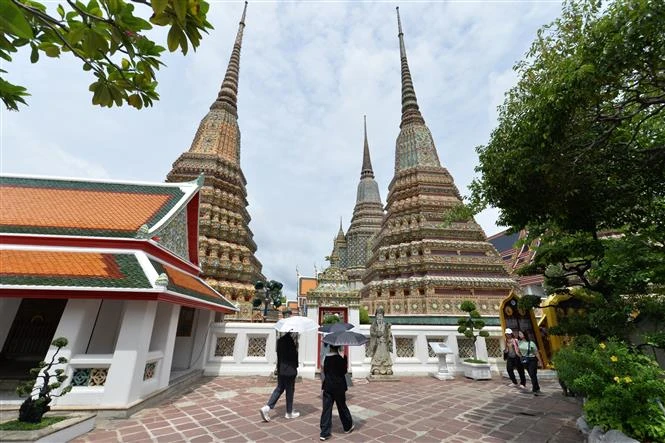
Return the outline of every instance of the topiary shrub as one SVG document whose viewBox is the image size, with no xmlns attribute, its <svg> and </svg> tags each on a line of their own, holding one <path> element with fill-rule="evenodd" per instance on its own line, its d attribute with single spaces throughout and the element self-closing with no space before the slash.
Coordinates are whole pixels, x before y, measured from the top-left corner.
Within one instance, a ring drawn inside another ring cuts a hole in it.
<svg viewBox="0 0 665 443">
<path fill-rule="evenodd" d="M 490 333 L 481 330 L 484 328 L 485 324 L 477 310 L 474 302 L 465 299 L 460 306 L 461 310 L 468 313 L 468 318 L 460 318 L 458 321 L 458 332 L 473 340 L 473 359 L 467 359 L 466 362 L 481 363 L 486 363 L 486 361 L 477 359 L 476 347 L 475 346 L 478 336 L 488 337 Z"/>
<path fill-rule="evenodd" d="M 57 348 L 51 360 L 48 364 L 44 361 L 40 362 L 38 367 L 30 369 L 31 379 L 21 384 L 17 387 L 17 392 L 19 396 L 28 396 L 19 409 L 19 415 L 18 420 L 22 422 L 33 423 L 39 423 L 42 419 L 43 415 L 50 410 L 50 405 L 52 398 L 62 396 L 69 392 L 73 387 L 70 385 L 61 390 L 59 394 L 53 394 L 52 391 L 61 387 L 63 382 L 68 378 L 64 373 L 64 369 L 58 368 L 51 372 L 53 366 L 68 363 L 67 359 L 63 357 L 59 357 L 56 363 L 56 358 L 61 349 L 68 344 L 68 339 L 61 337 L 52 341 L 51 345 Z"/>
</svg>

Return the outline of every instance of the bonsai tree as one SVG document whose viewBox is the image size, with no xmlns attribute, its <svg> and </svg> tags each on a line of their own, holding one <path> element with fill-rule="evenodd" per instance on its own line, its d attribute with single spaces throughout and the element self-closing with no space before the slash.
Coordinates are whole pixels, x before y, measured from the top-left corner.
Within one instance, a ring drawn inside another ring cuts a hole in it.
<svg viewBox="0 0 665 443">
<path fill-rule="evenodd" d="M 252 302 L 254 307 L 257 308 L 263 303 L 265 304 L 264 313 L 266 317 L 269 306 L 271 305 L 273 309 L 277 309 L 283 304 L 284 300 L 282 293 L 283 283 L 274 280 L 264 281 L 260 280 L 255 283 L 256 297 Z"/>
<path fill-rule="evenodd" d="M 39 423 L 42 419 L 43 415 L 50 410 L 50 405 L 52 398 L 62 396 L 69 392 L 72 388 L 71 384 L 61 390 L 59 394 L 53 394 L 52 391 L 60 388 L 67 377 L 64 373 L 64 369 L 59 368 L 52 371 L 54 365 L 62 365 L 69 361 L 63 357 L 56 358 L 61 349 L 68 344 L 68 340 L 62 336 L 52 341 L 51 345 L 57 348 L 52 357 L 50 362 L 41 361 L 36 368 L 30 370 L 31 379 L 20 384 L 17 388 L 18 396 L 28 396 L 20 407 L 18 420 L 22 422 L 35 423 Z"/>
<path fill-rule="evenodd" d="M 466 300 L 460 304 L 460 309 L 468 314 L 468 318 L 460 318 L 458 321 L 458 332 L 473 340 L 473 359 L 467 359 L 464 361 L 475 362 L 481 362 L 477 359 L 476 346 L 475 346 L 478 336 L 486 337 L 490 336 L 488 332 L 481 329 L 484 328 L 485 324 L 477 310 L 475 305 L 472 301 Z"/>
</svg>

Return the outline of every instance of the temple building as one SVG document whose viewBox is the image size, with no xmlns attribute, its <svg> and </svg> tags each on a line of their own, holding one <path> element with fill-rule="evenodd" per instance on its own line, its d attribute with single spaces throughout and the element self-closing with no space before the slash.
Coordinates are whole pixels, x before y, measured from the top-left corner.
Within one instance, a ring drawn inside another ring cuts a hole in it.
<svg viewBox="0 0 665 443">
<path fill-rule="evenodd" d="M 520 267 L 532 263 L 536 249 L 541 239 L 537 239 L 530 244 L 526 244 L 524 241 L 527 235 L 527 230 L 521 230 L 516 232 L 503 231 L 488 237 L 488 241 L 492 243 L 501 256 L 508 272 L 516 278 L 523 294 L 537 295 L 543 297 L 546 295 L 543 287 L 544 277 L 542 274 L 520 276 L 515 273 Z"/>
<path fill-rule="evenodd" d="M 361 303 L 372 315 L 377 307 L 383 306 L 387 315 L 392 316 L 395 323 L 400 315 L 412 322 L 428 317 L 449 318 L 465 314 L 458 307 L 462 300 L 474 300 L 482 316 L 498 317 L 500 303 L 518 284 L 510 277 L 499 254 L 486 237 L 482 229 L 473 219 L 448 222 L 445 213 L 463 201 L 448 169 L 441 166 L 433 138 L 420 111 L 407 59 L 403 33 L 398 8 L 397 12 L 401 67 L 402 101 L 400 131 L 396 143 L 394 176 L 389 186 L 385 217 L 380 229 L 372 243 L 372 251 L 362 278 Z"/>
<path fill-rule="evenodd" d="M 58 355 L 69 360 L 62 368 L 73 388 L 70 393 L 53 401 L 52 406 L 110 410 L 119 414 L 186 377 L 200 373 L 204 363 L 197 354 L 205 345 L 211 323 L 237 311 L 235 306 L 199 278 L 198 255 L 198 229 L 199 197 L 203 179 L 180 183 L 133 183 L 103 180 L 71 179 L 1 175 L 0 180 L 0 200 L 3 204 L 0 213 L 0 381 L 13 387 L 42 361 L 50 362 L 56 348 L 49 346 L 54 338 L 65 337 L 69 342 Z"/>
<path fill-rule="evenodd" d="M 190 148 L 177 159 L 167 177 L 168 182 L 190 181 L 201 173 L 205 173 L 205 182 L 201 194 L 201 202 L 199 251 L 200 263 L 204 278 L 208 284 L 238 305 L 240 310 L 234 318 L 238 319 L 250 319 L 252 310 L 251 302 L 255 295 L 254 282 L 263 278 L 261 264 L 255 256 L 257 247 L 253 239 L 253 234 L 248 225 L 251 219 L 247 209 L 246 181 L 240 166 L 241 138 L 238 122 L 237 105 L 240 53 L 247 6 L 246 2 L 226 73 L 217 97 L 200 124 Z"/>
</svg>

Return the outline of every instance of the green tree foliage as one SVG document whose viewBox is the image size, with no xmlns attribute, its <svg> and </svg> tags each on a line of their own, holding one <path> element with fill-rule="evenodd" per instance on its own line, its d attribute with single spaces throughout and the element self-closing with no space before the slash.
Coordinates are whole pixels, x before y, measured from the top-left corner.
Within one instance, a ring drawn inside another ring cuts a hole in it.
<svg viewBox="0 0 665 443">
<path fill-rule="evenodd" d="M 323 320 L 323 324 L 333 324 L 341 322 L 341 318 L 337 315 L 329 314 L 330 315 L 326 315 Z"/>
<path fill-rule="evenodd" d="M 574 392 L 586 398 L 583 407 L 587 421 L 592 425 L 599 425 L 605 429 L 617 429 L 643 441 L 665 441 L 665 417 L 657 402 L 665 397 L 665 372 L 649 357 L 628 347 L 624 344 L 614 340 L 598 343 L 592 337 L 580 336 L 574 340 L 573 344 L 562 349 L 553 358 L 560 380 Z"/>
<path fill-rule="evenodd" d="M 527 228 L 529 235 L 528 242 L 540 238 L 533 264 L 520 270 L 522 274 L 545 273 L 548 292 L 574 287 L 583 288 L 591 304 L 586 323 L 575 325 L 576 333 L 589 333 L 599 337 L 617 336 L 627 337 L 636 312 L 644 312 L 644 305 L 654 302 L 661 307 L 649 310 L 652 318 L 665 319 L 663 298 L 665 275 L 665 3 L 646 0 L 618 0 L 602 8 L 597 0 L 569 0 L 564 3 L 561 17 L 540 30 L 525 59 L 515 66 L 520 81 L 507 94 L 499 114 L 499 122 L 487 145 L 478 147 L 481 178 L 472 182 L 470 204 L 459 212 L 474 213 L 490 205 L 500 209 L 499 223 L 517 229 Z"/>
<path fill-rule="evenodd" d="M 20 47 L 29 47 L 31 63 L 37 63 L 42 55 L 56 58 L 65 53 L 77 58 L 81 61 L 83 69 L 91 72 L 95 80 L 88 86 L 93 95 L 92 104 L 110 107 L 126 103 L 138 109 L 152 105 L 153 101 L 158 100 L 156 72 L 163 64 L 160 57 L 164 49 L 148 37 L 148 32 L 153 26 L 168 27 L 167 46 L 170 52 L 180 49 L 185 55 L 191 46 L 194 50 L 200 44 L 201 33 L 213 28 L 205 19 L 210 5 L 203 0 L 90 0 L 86 3 L 79 0 L 69 0 L 57 5 L 56 14 L 50 13 L 44 4 L 34 0 L 0 0 L 0 58 L 10 62 Z M 19 104 L 26 104 L 25 97 L 29 95 L 25 87 L 10 83 L 0 75 L 0 97 L 9 110 L 18 110 Z M 8 73 L 0 69 L 0 74 Z"/>
<path fill-rule="evenodd" d="M 371 324 L 368 310 L 364 307 L 362 305 L 359 309 L 359 320 L 360 324 Z"/>
<path fill-rule="evenodd" d="M 18 396 L 28 396 L 19 409 L 19 421 L 30 423 L 39 423 L 42 419 L 43 415 L 50 410 L 50 405 L 52 398 L 62 396 L 71 391 L 73 386 L 69 385 L 60 390 L 59 394 L 54 394 L 53 391 L 59 389 L 67 378 L 62 368 L 58 368 L 52 371 L 53 367 L 66 364 L 68 360 L 61 356 L 56 359 L 57 355 L 63 347 L 67 346 L 68 340 L 62 336 L 53 340 L 51 345 L 57 348 L 48 364 L 43 360 L 37 367 L 30 370 L 30 379 L 20 384 L 16 389 Z"/>
<path fill-rule="evenodd" d="M 472 301 L 466 300 L 461 303 L 460 308 L 463 311 L 468 313 L 468 317 L 458 319 L 458 332 L 473 340 L 474 347 L 473 345 L 474 360 L 477 360 L 475 345 L 478 336 L 486 337 L 490 336 L 488 332 L 481 329 L 484 328 L 485 324 L 476 308 L 476 305 Z"/>
</svg>

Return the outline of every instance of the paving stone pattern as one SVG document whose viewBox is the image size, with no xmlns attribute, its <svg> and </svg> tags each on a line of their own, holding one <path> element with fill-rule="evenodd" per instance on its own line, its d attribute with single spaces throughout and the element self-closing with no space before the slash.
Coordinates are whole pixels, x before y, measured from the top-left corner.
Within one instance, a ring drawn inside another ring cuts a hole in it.
<svg viewBox="0 0 665 443">
<path fill-rule="evenodd" d="M 365 380 L 356 380 L 346 395 L 356 428 L 352 434 L 344 434 L 336 411 L 334 411 L 332 441 L 363 442 L 487 442 L 570 443 L 586 441 L 574 425 L 581 412 L 581 405 L 576 399 L 563 397 L 556 381 L 541 381 L 543 395 L 538 397 L 509 386 L 505 379 L 474 381 L 457 376 L 453 381 L 441 381 L 427 377 L 403 377 L 400 382 L 370 383 Z M 285 407 L 284 394 L 271 414 L 272 420 L 267 424 L 260 419 L 259 408 L 265 404 L 274 385 L 267 377 L 217 377 L 200 379 L 188 392 L 157 407 L 145 409 L 127 419 L 98 421 L 96 429 L 74 441 L 79 443 L 88 442 L 160 442 L 318 442 L 321 405 L 319 380 L 304 380 L 296 384 L 295 409 L 302 414 L 299 418 L 291 420 L 284 419 Z"/>
</svg>

